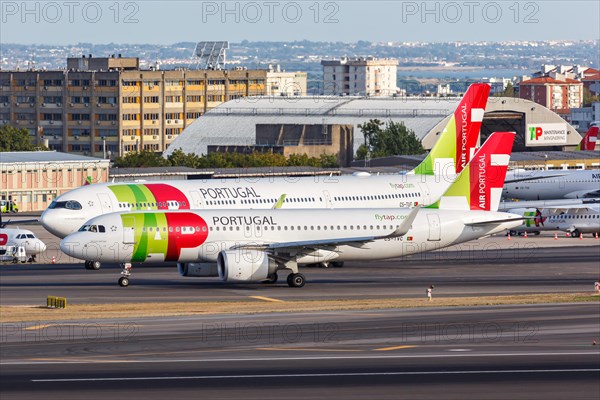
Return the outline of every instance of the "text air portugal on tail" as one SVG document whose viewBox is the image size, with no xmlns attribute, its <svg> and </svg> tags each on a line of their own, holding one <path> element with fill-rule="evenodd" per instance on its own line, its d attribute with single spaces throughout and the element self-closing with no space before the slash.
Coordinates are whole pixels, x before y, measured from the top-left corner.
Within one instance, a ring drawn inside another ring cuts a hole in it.
<svg viewBox="0 0 600 400">
<path fill-rule="evenodd" d="M 458 106 L 450 118 L 440 137 L 425 159 L 413 170 L 408 174 L 433 175 L 459 174 L 469 162 L 478 144 L 481 126 L 491 87 L 487 84 L 471 84 Z"/>
<path fill-rule="evenodd" d="M 515 137 L 513 132 L 494 132 L 475 154 L 472 161 L 466 166 L 465 170 L 438 201 L 429 207 L 433 208 L 463 210 L 498 211 L 499 206 L 511 152 Z"/>
</svg>

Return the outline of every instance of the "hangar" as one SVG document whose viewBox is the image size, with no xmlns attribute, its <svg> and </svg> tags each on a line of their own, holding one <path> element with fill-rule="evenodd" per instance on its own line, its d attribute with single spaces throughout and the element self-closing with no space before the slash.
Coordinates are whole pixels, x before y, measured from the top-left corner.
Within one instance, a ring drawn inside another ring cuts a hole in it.
<svg viewBox="0 0 600 400">
<path fill-rule="evenodd" d="M 358 125 L 373 120 L 402 122 L 421 139 L 425 148 L 430 149 L 460 101 L 459 97 L 387 97 L 315 96 L 311 97 L 250 97 L 231 100 L 212 109 L 185 129 L 164 153 L 166 157 L 178 148 L 187 153 L 206 154 L 209 146 L 257 146 L 257 127 L 261 125 L 295 125 L 306 126 L 323 125 L 325 134 L 332 125 L 353 125 L 353 152 L 365 141 Z M 545 150 L 561 150 L 576 146 L 581 140 L 579 133 L 556 113 L 538 104 L 525 99 L 492 97 L 488 101 L 482 131 L 484 139 L 493 131 L 509 130 L 517 132 L 516 151 Z M 546 142 L 535 143 L 528 140 L 526 134 L 532 127 L 539 129 L 553 128 L 560 132 L 559 141 L 550 145 Z"/>
</svg>

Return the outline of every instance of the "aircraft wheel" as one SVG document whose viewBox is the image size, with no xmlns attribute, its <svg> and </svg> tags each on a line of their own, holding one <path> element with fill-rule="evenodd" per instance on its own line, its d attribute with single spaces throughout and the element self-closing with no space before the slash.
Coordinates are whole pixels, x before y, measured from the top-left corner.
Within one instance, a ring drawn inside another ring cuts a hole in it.
<svg viewBox="0 0 600 400">
<path fill-rule="evenodd" d="M 342 268 L 344 266 L 344 262 L 332 262 L 331 265 L 332 267 L 337 268 Z"/>
<path fill-rule="evenodd" d="M 265 283 L 270 284 L 274 284 L 277 282 L 278 278 L 278 277 L 277 273 L 274 273 L 267 276 L 267 281 L 266 279 Z"/>
<path fill-rule="evenodd" d="M 576 229 L 571 232 L 571 237 L 574 238 L 579 238 L 580 234 L 580 231 Z"/>
<path fill-rule="evenodd" d="M 291 274 L 289 275 L 287 280 L 290 287 L 303 287 L 305 284 L 305 277 L 301 274 L 297 273 L 299 274 Z"/>
<path fill-rule="evenodd" d="M 89 271 L 90 267 L 90 261 L 85 261 L 84 265 L 85 269 L 88 269 Z"/>
<path fill-rule="evenodd" d="M 120 277 L 118 281 L 119 285 L 122 287 L 128 287 L 129 285 L 129 278 L 127 277 Z"/>
<path fill-rule="evenodd" d="M 97 261 L 90 261 L 89 263 L 91 271 L 92 270 L 99 270 L 101 267 L 101 262 Z"/>
</svg>

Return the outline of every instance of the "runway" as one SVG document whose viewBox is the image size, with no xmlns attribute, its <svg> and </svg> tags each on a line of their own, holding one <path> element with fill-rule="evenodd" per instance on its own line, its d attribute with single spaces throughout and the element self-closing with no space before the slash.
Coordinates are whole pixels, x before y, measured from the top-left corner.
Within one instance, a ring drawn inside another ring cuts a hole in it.
<svg viewBox="0 0 600 400">
<path fill-rule="evenodd" d="M 482 399 L 495 398 L 597 398 L 600 394 L 600 348 L 591 344 L 599 334 L 600 303 L 481 307 L 473 308 L 393 310 L 221 316 L 79 322 L 42 327 L 31 323 L 3 326 L 2 385 L 3 398 L 87 398 L 126 397 L 163 398 L 176 389 L 177 396 L 194 395 L 214 399 L 243 397 L 248 399 L 317 398 L 450 398 Z"/>
<path fill-rule="evenodd" d="M 593 340 L 600 344 L 600 302 L 566 304 L 520 305 L 279 313 L 59 321 L 50 320 L 1 324 L 0 387 L 2 399 L 136 398 L 159 399 L 170 397 L 269 399 L 344 398 L 349 399 L 446 398 L 469 399 L 587 399 L 600 397 L 600 345 L 592 346 Z M 288 288 L 282 273 L 278 284 L 226 284 L 215 278 L 188 278 L 179 276 L 174 265 L 134 267 L 130 288 L 120 288 L 116 282 L 120 270 L 117 265 L 104 265 L 100 271 L 85 270 L 79 261 L 60 258 L 57 264 L 49 264 L 50 252 L 43 257 L 40 264 L 0 265 L 0 304 L 41 306 L 48 295 L 66 296 L 70 304 L 103 304 L 136 302 L 285 301 L 347 299 L 412 298 L 425 296 L 425 288 L 435 284 L 434 298 L 447 297 L 511 295 L 539 293 L 591 293 L 600 273 L 600 243 L 593 238 L 553 240 L 551 236 L 536 238 L 489 238 L 436 252 L 374 263 L 348 263 L 342 268 L 302 268 L 308 282 L 304 288 Z"/>
<path fill-rule="evenodd" d="M 593 285 L 600 275 L 600 247 L 597 241 L 589 239 L 574 247 L 569 246 L 572 241 L 561 241 L 562 247 L 533 248 L 529 245 L 535 242 L 513 241 L 510 248 L 492 248 L 488 250 L 452 249 L 410 257 L 369 263 L 348 263 L 342 268 L 302 268 L 301 272 L 307 277 L 307 285 L 301 289 L 289 288 L 285 282 L 285 272 L 280 273 L 280 281 L 277 285 L 224 283 L 217 278 L 192 278 L 179 276 L 175 265 L 165 266 L 134 266 L 130 288 L 121 288 L 116 284 L 121 271 L 117 265 L 105 265 L 98 271 L 85 270 L 81 264 L 38 264 L 5 265 L 0 267 L 0 301 L 2 305 L 43 305 L 47 295 L 67 297 L 71 304 L 106 303 L 128 301 L 145 302 L 168 301 L 221 301 L 244 300 L 251 296 L 260 296 L 289 301 L 293 300 L 346 299 L 402 297 L 421 297 L 429 285 L 435 285 L 435 295 L 444 297 L 546 293 L 586 292 L 594 289 Z M 490 247 L 501 239 L 486 239 L 478 244 Z"/>
</svg>

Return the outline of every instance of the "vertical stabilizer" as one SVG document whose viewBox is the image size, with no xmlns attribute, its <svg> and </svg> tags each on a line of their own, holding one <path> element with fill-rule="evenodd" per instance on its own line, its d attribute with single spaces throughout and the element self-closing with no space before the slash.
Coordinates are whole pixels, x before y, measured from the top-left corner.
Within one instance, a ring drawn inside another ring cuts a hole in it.
<svg viewBox="0 0 600 400">
<path fill-rule="evenodd" d="M 487 140 L 475 154 L 469 163 L 459 175 L 456 180 L 442 196 L 439 201 L 430 206 L 432 208 L 466 210 L 498 211 L 500 200 L 515 136 L 513 132 L 496 132 L 491 134 Z"/>
<path fill-rule="evenodd" d="M 432 149 L 423 161 L 413 170 L 409 174 L 431 175 L 438 174 L 457 174 L 461 172 L 470 160 L 477 146 L 482 121 L 490 90 L 489 84 L 478 83 L 470 86 Z"/>
<path fill-rule="evenodd" d="M 597 126 L 591 126 L 584 137 L 575 150 L 589 150 L 594 151 L 597 141 L 600 128 Z"/>
</svg>

